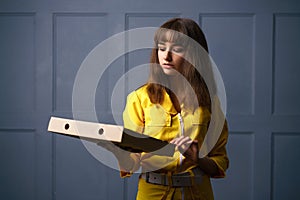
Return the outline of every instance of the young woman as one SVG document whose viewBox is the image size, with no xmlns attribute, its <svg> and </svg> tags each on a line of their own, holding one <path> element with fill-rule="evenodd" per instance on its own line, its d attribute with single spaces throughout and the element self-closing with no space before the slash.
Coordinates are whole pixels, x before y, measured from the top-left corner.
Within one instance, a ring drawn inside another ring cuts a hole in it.
<svg viewBox="0 0 300 200">
<path fill-rule="evenodd" d="M 217 141 L 205 157 L 200 158 L 198 155 L 211 121 L 212 111 L 212 99 L 215 87 L 212 72 L 209 66 L 208 51 L 207 43 L 204 35 L 200 28 L 192 19 L 175 18 L 164 23 L 157 31 L 154 38 L 155 46 L 152 51 L 150 69 L 150 75 L 147 83 L 128 95 L 126 106 L 123 115 L 124 127 L 143 134 L 163 140 L 168 141 L 177 147 L 173 157 L 159 156 L 149 153 L 135 153 L 121 154 L 115 153 L 120 163 L 121 177 L 128 177 L 141 167 L 143 171 L 139 179 L 137 200 L 176 199 L 201 199 L 210 200 L 214 198 L 210 181 L 210 177 L 224 177 L 229 162 L 226 151 L 228 132 L 226 121 L 224 121 Z M 204 81 L 204 74 L 207 79 Z"/>
</svg>

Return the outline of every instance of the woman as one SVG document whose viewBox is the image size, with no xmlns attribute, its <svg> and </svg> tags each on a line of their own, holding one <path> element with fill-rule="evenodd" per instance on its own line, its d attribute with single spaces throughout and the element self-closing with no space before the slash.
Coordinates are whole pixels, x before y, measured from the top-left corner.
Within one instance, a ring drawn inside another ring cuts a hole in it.
<svg viewBox="0 0 300 200">
<path fill-rule="evenodd" d="M 168 141 L 177 147 L 173 157 L 165 157 L 147 153 L 136 154 L 132 153 L 115 153 L 119 161 L 121 174 L 122 177 L 128 177 L 141 167 L 143 171 L 139 179 L 137 200 L 174 199 L 214 199 L 210 181 L 210 177 L 224 177 L 229 162 L 227 157 L 226 148 L 228 133 L 226 121 L 222 125 L 220 136 L 211 150 L 205 157 L 200 158 L 198 155 L 209 126 L 211 120 L 212 102 L 214 95 L 215 87 L 211 69 L 209 66 L 208 49 L 205 37 L 199 26 L 193 21 L 189 19 L 176 18 L 168 21 L 161 26 L 156 33 L 154 38 L 155 46 L 152 50 L 149 79 L 147 83 L 128 95 L 126 107 L 123 114 L 124 127 L 143 134 L 163 140 Z M 206 78 L 204 82 L 203 73 Z"/>
</svg>

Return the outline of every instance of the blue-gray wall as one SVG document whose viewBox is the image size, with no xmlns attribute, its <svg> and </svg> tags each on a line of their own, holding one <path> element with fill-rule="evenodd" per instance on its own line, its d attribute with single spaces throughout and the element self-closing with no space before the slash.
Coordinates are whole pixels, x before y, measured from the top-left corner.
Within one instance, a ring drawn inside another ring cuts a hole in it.
<svg viewBox="0 0 300 200">
<path fill-rule="evenodd" d="M 167 19 L 178 16 L 191 18 L 200 23 L 207 37 L 211 54 L 223 77 L 226 89 L 228 102 L 227 113 L 230 129 L 228 151 L 231 163 L 226 178 L 213 180 L 216 199 L 247 200 L 274 200 L 297 199 L 300 188 L 300 177 L 298 172 L 300 168 L 300 87 L 300 0 L 216 0 L 212 1 L 202 0 L 147 1 L 135 0 L 101 0 L 0 0 L 0 107 L 0 199 L 57 200 L 71 199 L 76 200 L 86 199 L 90 200 L 133 199 L 136 192 L 136 184 L 137 176 L 124 180 L 119 178 L 118 172 L 104 165 L 92 156 L 80 141 L 46 132 L 49 116 L 72 117 L 72 89 L 76 73 L 84 58 L 97 44 L 116 33 L 133 28 L 148 26 L 158 26 Z M 117 81 L 125 72 L 137 65 L 147 63 L 149 50 L 133 52 L 117 59 L 105 73 L 99 84 L 96 99 L 96 105 L 99 121 L 114 123 L 110 106 L 112 92 Z M 124 105 L 125 97 L 120 99 L 120 106 Z"/>
</svg>

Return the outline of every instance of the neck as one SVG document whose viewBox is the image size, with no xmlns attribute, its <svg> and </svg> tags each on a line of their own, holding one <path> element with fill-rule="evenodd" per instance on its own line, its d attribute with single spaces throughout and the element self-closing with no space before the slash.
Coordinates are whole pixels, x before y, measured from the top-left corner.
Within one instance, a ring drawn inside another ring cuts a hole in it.
<svg viewBox="0 0 300 200">
<path fill-rule="evenodd" d="M 170 76 L 169 79 L 169 87 L 171 88 L 169 88 L 174 94 L 177 98 L 179 102 L 182 102 L 183 96 L 184 84 L 182 78 L 182 76 Z"/>
</svg>

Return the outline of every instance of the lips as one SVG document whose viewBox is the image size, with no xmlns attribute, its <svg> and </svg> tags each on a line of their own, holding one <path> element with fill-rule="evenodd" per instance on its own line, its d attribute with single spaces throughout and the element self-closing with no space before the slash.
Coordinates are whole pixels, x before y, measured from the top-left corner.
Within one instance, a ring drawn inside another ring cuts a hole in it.
<svg viewBox="0 0 300 200">
<path fill-rule="evenodd" d="M 174 67 L 174 65 L 169 63 L 165 63 L 162 65 L 164 68 L 169 68 L 167 69 L 172 68 Z"/>
</svg>

